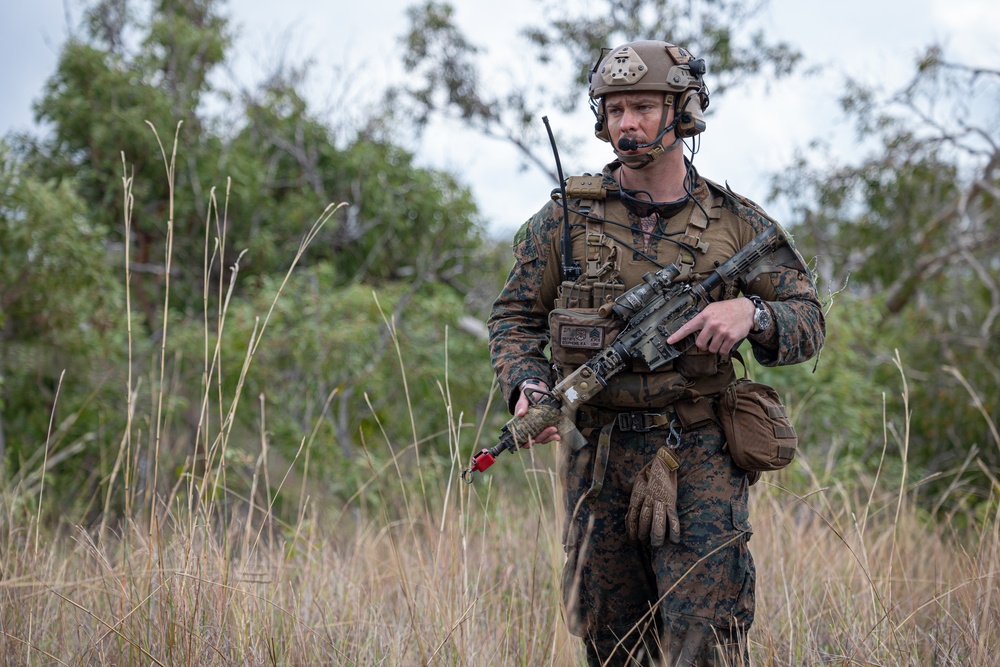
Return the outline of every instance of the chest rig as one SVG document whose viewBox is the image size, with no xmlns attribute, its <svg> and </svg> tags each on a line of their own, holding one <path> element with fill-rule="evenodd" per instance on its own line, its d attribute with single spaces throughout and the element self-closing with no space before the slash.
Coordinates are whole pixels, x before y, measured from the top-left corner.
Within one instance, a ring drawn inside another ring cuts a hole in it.
<svg viewBox="0 0 1000 667">
<path fill-rule="evenodd" d="M 698 256 L 709 252 L 710 242 L 702 238 L 711 221 L 718 218 L 723 198 L 713 195 L 707 205 L 703 199 L 701 208 L 692 202 L 671 220 L 670 225 L 684 224 L 684 232 L 671 236 L 673 243 L 662 239 L 644 243 L 641 232 L 631 228 L 629 213 L 617 196 L 617 188 L 606 186 L 602 175 L 571 176 L 567 181 L 566 194 L 568 202 L 578 202 L 575 208 L 570 208 L 572 251 L 575 259 L 580 260 L 582 274 L 577 280 L 564 280 L 559 287 L 555 308 L 598 308 L 605 303 L 613 300 L 624 291 L 640 283 L 644 274 L 673 262 L 680 270 L 677 281 L 692 280 Z M 635 251 L 650 252 L 651 244 L 658 246 L 657 263 L 644 259 Z M 664 224 L 661 220 L 653 233 L 662 233 Z M 676 257 L 671 254 L 670 247 L 676 247 Z M 552 197 L 557 200 L 559 195 L 557 190 Z"/>
<path fill-rule="evenodd" d="M 666 225 L 674 229 L 676 243 L 646 235 L 632 226 L 629 213 L 617 195 L 617 190 L 599 175 L 570 177 L 566 183 L 566 196 L 570 207 L 570 232 L 573 257 L 580 262 L 581 276 L 575 280 L 565 280 L 560 284 L 549 320 L 553 366 L 560 380 L 612 342 L 625 324 L 613 316 L 601 317 L 597 310 L 643 280 L 643 275 L 672 262 L 681 270 L 677 281 L 698 279 L 700 261 L 705 266 L 711 242 L 706 232 L 720 215 L 722 199 L 705 185 L 695 190 L 701 206 L 693 202 L 667 221 L 659 221 L 652 233 L 662 235 Z M 692 349 L 667 366 L 652 372 L 640 362 L 633 362 L 632 369 L 613 377 L 606 389 L 595 396 L 592 404 L 627 409 L 665 406 L 699 393 L 699 379 L 718 374 L 719 356 Z M 643 257 L 637 250 L 656 257 L 656 263 Z"/>
</svg>

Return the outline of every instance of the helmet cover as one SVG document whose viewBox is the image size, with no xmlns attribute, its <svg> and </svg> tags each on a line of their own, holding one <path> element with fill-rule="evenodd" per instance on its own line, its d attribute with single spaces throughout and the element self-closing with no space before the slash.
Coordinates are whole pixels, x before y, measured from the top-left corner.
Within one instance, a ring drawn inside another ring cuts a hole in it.
<svg viewBox="0 0 1000 667">
<path fill-rule="evenodd" d="M 670 106 L 676 102 L 677 136 L 683 138 L 696 135 L 705 129 L 703 113 L 708 106 L 708 90 L 702 78 L 706 70 L 704 60 L 696 58 L 684 48 L 662 41 L 646 40 L 628 43 L 611 50 L 604 49 L 590 74 L 589 93 L 597 120 L 596 135 L 604 141 L 610 141 L 605 118 L 603 97 L 610 93 L 640 91 L 657 91 L 666 93 L 665 105 Z"/>
</svg>

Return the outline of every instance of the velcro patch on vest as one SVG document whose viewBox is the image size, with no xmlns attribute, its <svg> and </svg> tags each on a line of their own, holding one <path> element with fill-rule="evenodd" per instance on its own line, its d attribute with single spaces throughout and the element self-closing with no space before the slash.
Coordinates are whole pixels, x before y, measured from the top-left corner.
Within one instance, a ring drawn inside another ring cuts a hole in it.
<svg viewBox="0 0 1000 667">
<path fill-rule="evenodd" d="M 602 327 L 573 325 L 564 324 L 559 329 L 559 343 L 562 347 L 571 348 L 599 350 L 605 348 L 605 331 Z"/>
</svg>

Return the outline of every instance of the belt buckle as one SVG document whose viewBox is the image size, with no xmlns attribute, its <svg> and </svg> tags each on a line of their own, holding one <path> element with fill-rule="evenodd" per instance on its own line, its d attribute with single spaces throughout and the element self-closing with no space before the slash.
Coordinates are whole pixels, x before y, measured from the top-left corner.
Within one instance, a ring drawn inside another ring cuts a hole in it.
<svg viewBox="0 0 1000 667">
<path fill-rule="evenodd" d="M 619 430 L 623 432 L 628 432 L 633 431 L 634 419 L 635 413 L 629 412 L 618 413 L 616 420 Z"/>
<path fill-rule="evenodd" d="M 617 419 L 619 430 L 626 432 L 644 433 L 656 429 L 655 422 L 650 421 L 648 426 L 646 419 L 647 417 L 656 416 L 655 413 L 635 412 L 627 412 L 625 413 L 619 413 Z"/>
</svg>

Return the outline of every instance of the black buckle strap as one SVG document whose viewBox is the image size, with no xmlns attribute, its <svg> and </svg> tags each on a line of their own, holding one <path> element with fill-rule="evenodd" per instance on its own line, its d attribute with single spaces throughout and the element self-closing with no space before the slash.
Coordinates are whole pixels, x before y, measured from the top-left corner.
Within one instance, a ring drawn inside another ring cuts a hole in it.
<svg viewBox="0 0 1000 667">
<path fill-rule="evenodd" d="M 652 413 L 638 411 L 634 412 L 625 412 L 617 414 L 617 425 L 620 431 L 627 432 L 645 433 L 667 425 L 670 421 L 670 416 L 662 413 Z"/>
<path fill-rule="evenodd" d="M 668 441 L 674 443 L 679 442 L 681 431 L 681 423 L 675 411 L 670 409 L 664 412 L 632 411 L 628 412 L 622 412 L 585 405 L 580 408 L 577 418 L 577 425 L 582 429 L 588 430 L 595 428 L 602 429 L 608 425 L 614 425 L 621 432 L 645 433 L 659 429 L 669 430 Z"/>
</svg>

